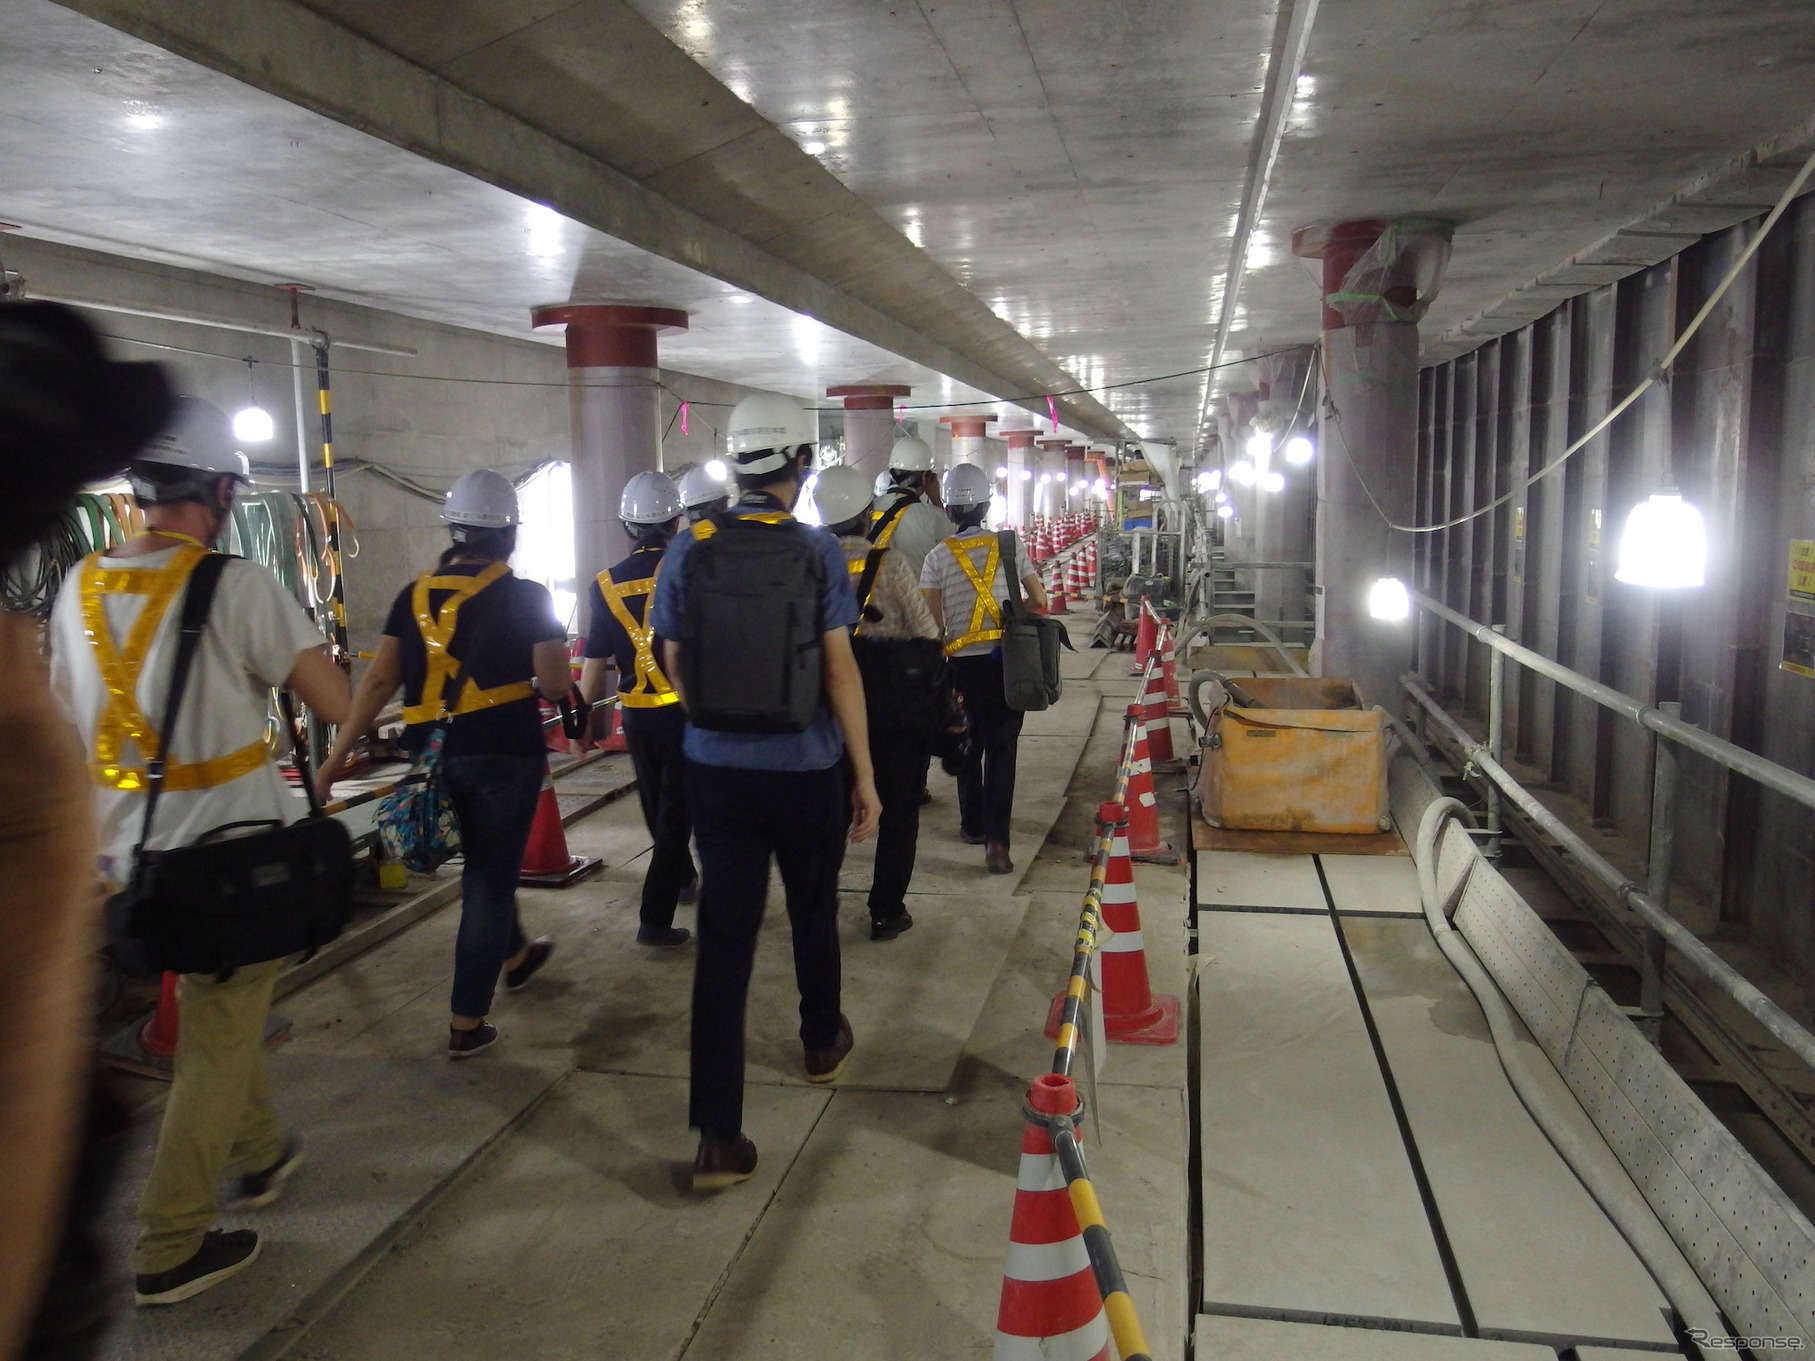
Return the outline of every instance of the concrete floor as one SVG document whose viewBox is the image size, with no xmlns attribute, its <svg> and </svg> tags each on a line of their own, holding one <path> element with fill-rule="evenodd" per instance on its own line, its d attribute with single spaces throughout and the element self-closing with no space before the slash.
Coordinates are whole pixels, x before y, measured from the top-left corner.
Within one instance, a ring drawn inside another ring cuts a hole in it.
<svg viewBox="0 0 1815 1361">
<path fill-rule="evenodd" d="M 603 874 L 568 890 L 524 893 L 525 927 L 560 941 L 555 961 L 523 994 L 501 996 L 493 1015 L 506 1037 L 496 1053 L 455 1070 L 480 1095 L 502 1082 L 514 1092 L 489 1125 L 435 1162 L 437 1186 L 359 1228 L 348 1182 L 390 1162 L 427 1168 L 410 1130 L 445 1118 L 419 1074 L 438 1081 L 454 914 L 444 910 L 285 999 L 294 1026 L 281 1080 L 315 1160 L 297 1179 L 285 1213 L 343 1231 L 337 1245 L 311 1244 L 312 1276 L 281 1281 L 261 1264 L 219 1292 L 218 1320 L 196 1331 L 194 1306 L 135 1318 L 116 1336 L 113 1356 L 385 1361 L 592 1357 L 761 1358 L 985 1356 L 991 1351 L 1027 1080 L 1051 1062 L 1044 1015 L 1065 976 L 1085 872 L 1080 856 L 1096 801 L 1105 796 L 1127 691 L 1126 659 L 1088 651 L 1065 658 L 1073 681 L 1061 706 L 1031 720 L 1023 748 L 1014 878 L 983 877 L 980 850 L 956 843 L 954 787 L 935 773 L 909 933 L 892 943 L 869 943 L 860 895 L 846 893 L 846 1005 L 859 1041 L 847 1077 L 830 1089 L 807 1086 L 800 1070 L 784 915 L 774 903 L 759 954 L 750 1015 L 749 1130 L 763 1157 L 754 1181 L 715 1196 L 695 1196 L 686 1185 L 694 1141 L 686 1127 L 685 1038 L 692 951 L 652 952 L 634 945 L 636 889 L 647 844 L 633 799 L 613 803 L 568 829 L 573 851 L 605 858 Z M 1184 1044 L 1165 1050 L 1118 1047 L 1105 1060 L 1091 1140 L 1094 1175 L 1156 1357 L 1182 1359 L 1189 1327 Z M 1156 989 L 1184 992 L 1184 869 L 1138 870 Z M 339 1138 L 328 1135 L 316 1090 L 329 1073 L 336 1077 Z M 267 1212 L 277 1262 L 297 1221 Z M 380 1110 L 390 1114 L 384 1137 L 351 1147 Z"/>
</svg>

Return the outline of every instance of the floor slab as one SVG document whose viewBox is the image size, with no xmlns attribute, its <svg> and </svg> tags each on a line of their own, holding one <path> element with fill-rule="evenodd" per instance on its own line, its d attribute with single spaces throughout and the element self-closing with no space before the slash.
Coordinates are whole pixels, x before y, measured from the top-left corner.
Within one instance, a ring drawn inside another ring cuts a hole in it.
<svg viewBox="0 0 1815 1361">
<path fill-rule="evenodd" d="M 1562 1342 L 1619 1342 L 1669 1346 L 1673 1338 L 1662 1313 L 1667 1305 L 1651 1278 L 1527 1113 L 1506 1079 L 1479 1006 L 1420 921 L 1347 917 L 1342 924 L 1482 1334 L 1552 1339 Z"/>
<path fill-rule="evenodd" d="M 686 1084 L 666 1079 L 576 1073 L 563 1083 L 507 1144 L 441 1202 L 402 1252 L 393 1254 L 291 1354 L 301 1361 L 497 1361 L 501 1358 L 676 1357 L 688 1346 L 696 1326 L 831 1098 L 823 1090 L 752 1089 L 746 1128 L 762 1153 L 755 1179 L 725 1192 L 698 1197 L 685 1187 L 694 1146 L 686 1125 Z"/>
<path fill-rule="evenodd" d="M 1322 912 L 1328 908 L 1310 856 L 1214 851 L 1198 853 L 1196 895 L 1200 906 L 1276 907 Z"/>
<path fill-rule="evenodd" d="M 1402 915 L 1412 917 L 1422 917 L 1416 863 L 1408 856 L 1359 856 L 1325 855 L 1319 861 L 1337 911 Z"/>
<path fill-rule="evenodd" d="M 260 1259 L 248 1271 L 176 1309 L 132 1310 L 123 1315 L 101 1352 L 106 1361 L 235 1361 L 250 1348 L 321 1313 L 440 1189 L 550 1090 L 564 1070 L 558 1065 L 506 1060 L 493 1064 L 450 1064 L 443 1058 L 414 1063 L 369 1056 L 279 1055 L 270 1060 L 275 1099 L 288 1125 L 305 1139 L 308 1159 L 278 1203 L 258 1213 L 225 1216 L 228 1227 L 257 1227 L 263 1239 Z M 137 1231 L 133 1208 L 150 1161 L 155 1125 L 140 1130 L 111 1226 L 117 1260 L 124 1264 Z"/>
<path fill-rule="evenodd" d="M 1201 963 L 1198 972 L 1204 1305 L 1306 1318 L 1408 1320 L 1439 1327 L 1457 1327 L 1457 1314 L 1329 917 L 1211 912 L 1199 916 Z"/>
<path fill-rule="evenodd" d="M 1556 1354 L 1550 1347 L 1456 1337 L 1245 1318 L 1199 1315 L 1196 1324 L 1197 1354 L 1221 1361 L 1554 1361 Z"/>
</svg>

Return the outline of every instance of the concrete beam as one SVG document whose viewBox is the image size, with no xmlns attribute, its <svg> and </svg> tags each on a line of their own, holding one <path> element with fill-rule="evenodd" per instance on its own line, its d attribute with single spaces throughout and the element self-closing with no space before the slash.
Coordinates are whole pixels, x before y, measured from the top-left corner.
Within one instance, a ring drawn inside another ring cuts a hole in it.
<svg viewBox="0 0 1815 1361">
<path fill-rule="evenodd" d="M 522 23 L 499 37 L 460 6 L 357 6 L 364 34 L 298 0 L 58 0 L 68 8 L 366 133 L 535 201 L 633 245 L 712 276 L 1005 399 L 1076 387 L 1078 382 L 1012 327 L 629 7 L 600 0 L 581 0 L 617 47 L 634 49 L 638 78 L 619 87 L 582 80 L 570 69 L 558 90 L 525 74 L 562 75 L 527 42 L 514 61 L 480 62 L 481 53 L 535 27 Z M 622 123 L 649 90 L 687 91 L 667 113 L 670 127 L 687 118 L 695 135 L 637 163 L 621 142 L 579 137 L 580 122 L 596 128 Z M 1100 439 L 1132 438 L 1132 432 L 1103 404 L 1088 395 L 1058 399 L 1065 422 Z M 445 76 L 397 52 L 433 32 L 453 33 L 439 50 L 420 54 L 447 66 Z M 1017 403 L 1044 416 L 1045 400 Z"/>
</svg>

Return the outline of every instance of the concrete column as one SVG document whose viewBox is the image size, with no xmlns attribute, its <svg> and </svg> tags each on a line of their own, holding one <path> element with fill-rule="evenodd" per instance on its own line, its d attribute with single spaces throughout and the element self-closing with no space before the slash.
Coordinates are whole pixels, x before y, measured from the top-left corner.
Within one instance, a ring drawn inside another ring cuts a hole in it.
<svg viewBox="0 0 1815 1361">
<path fill-rule="evenodd" d="M 1069 439 L 1049 437 L 1037 440 L 1039 450 L 1033 482 L 1034 496 L 1032 511 L 1035 515 L 1054 516 L 1064 509 L 1064 490 L 1060 480 L 1064 475 L 1065 450 L 1070 443 Z"/>
<path fill-rule="evenodd" d="M 1008 429 L 999 432 L 1007 445 L 1005 464 L 1008 470 L 1006 483 L 1007 523 L 1015 528 L 1024 528 L 1029 522 L 1032 499 L 1030 493 L 1033 483 L 1029 475 L 1038 476 L 1034 466 L 1037 456 L 1033 446 L 1037 432 L 1032 429 Z"/>
<path fill-rule="evenodd" d="M 583 582 L 625 554 L 630 546 L 617 517 L 623 485 L 635 474 L 660 468 L 661 432 L 657 335 L 687 330 L 688 313 L 675 309 L 641 306 L 571 303 L 534 308 L 533 327 L 565 325 L 572 412 L 572 486 L 574 507 L 576 576 Z"/>
<path fill-rule="evenodd" d="M 1307 409 L 1314 411 L 1315 392 L 1306 386 L 1312 356 L 1307 351 L 1289 351 L 1264 357 L 1257 364 L 1260 374 L 1257 424 L 1273 446 L 1266 470 L 1284 478 L 1283 490 L 1259 495 L 1255 529 L 1256 559 L 1263 561 L 1308 561 L 1313 551 L 1310 526 L 1316 488 L 1314 467 L 1293 467 L 1284 460 L 1283 447 L 1294 419 L 1305 419 L 1297 412 L 1301 395 L 1307 399 Z M 1307 618 L 1303 574 L 1295 570 L 1275 569 L 1256 573 L 1258 615 L 1265 619 L 1299 621 Z"/>
<path fill-rule="evenodd" d="M 987 462 L 988 456 L 984 444 L 988 425 L 998 419 L 993 415 L 949 415 L 940 417 L 940 422 L 950 428 L 952 441 L 951 466 L 961 463 L 972 463 L 983 467 Z"/>
<path fill-rule="evenodd" d="M 1086 461 L 1087 447 L 1081 444 L 1067 445 L 1064 452 L 1066 482 L 1064 504 L 1067 513 L 1082 511 L 1087 503 L 1086 495 L 1073 490 L 1087 480 Z"/>
<path fill-rule="evenodd" d="M 857 468 L 872 481 L 886 469 L 894 442 L 896 400 L 911 395 L 911 387 L 904 385 L 867 384 L 827 388 L 827 397 L 843 399 L 845 463 Z"/>
<path fill-rule="evenodd" d="M 1322 261 L 1323 327 L 1326 377 L 1338 419 L 1323 415 L 1318 443 L 1318 492 L 1315 552 L 1319 615 L 1313 669 L 1324 675 L 1354 678 L 1366 700 L 1403 714 L 1399 676 L 1414 664 L 1414 627 L 1410 621 L 1389 622 L 1370 619 L 1366 603 L 1371 585 L 1382 576 L 1412 582 L 1411 536 L 1391 531 L 1388 521 L 1413 522 L 1419 336 L 1416 321 L 1393 320 L 1393 314 L 1416 303 L 1416 288 L 1409 279 L 1380 289 L 1381 300 L 1371 303 L 1348 296 L 1332 306 L 1350 272 L 1389 227 L 1383 220 L 1356 220 L 1294 234 L 1294 253 Z M 1381 504 L 1375 510 L 1361 479 Z"/>
</svg>

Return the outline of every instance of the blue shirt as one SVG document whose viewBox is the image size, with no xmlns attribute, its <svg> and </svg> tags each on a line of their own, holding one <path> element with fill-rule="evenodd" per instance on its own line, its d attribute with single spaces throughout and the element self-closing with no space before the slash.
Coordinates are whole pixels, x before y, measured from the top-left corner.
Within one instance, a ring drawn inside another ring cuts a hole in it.
<svg viewBox="0 0 1815 1361">
<path fill-rule="evenodd" d="M 688 722 L 683 741 L 687 759 L 705 765 L 784 771 L 823 770 L 837 763 L 843 754 L 843 739 L 828 703 L 823 697 L 818 716 L 806 731 L 796 734 L 747 734 L 700 729 Z M 856 626 L 859 613 L 843 549 L 832 535 L 821 529 L 790 520 L 791 532 L 811 536 L 819 550 L 827 584 L 821 601 L 820 632 Z M 685 558 L 697 540 L 684 528 L 669 545 L 652 604 L 652 620 L 657 636 L 670 639 L 681 638 L 685 608 Z M 757 511 L 779 509 L 779 503 L 760 492 L 746 497 L 734 510 Z"/>
</svg>

